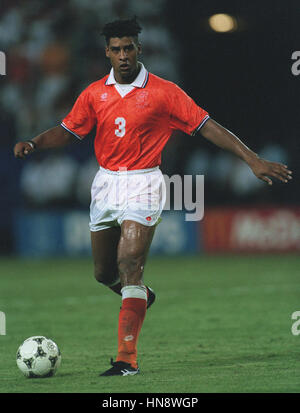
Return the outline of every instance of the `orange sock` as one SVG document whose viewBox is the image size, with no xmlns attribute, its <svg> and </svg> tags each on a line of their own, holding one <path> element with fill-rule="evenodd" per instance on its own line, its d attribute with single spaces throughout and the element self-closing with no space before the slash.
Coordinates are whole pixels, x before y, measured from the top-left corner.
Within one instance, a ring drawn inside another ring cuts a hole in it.
<svg viewBox="0 0 300 413">
<path fill-rule="evenodd" d="M 139 334 L 145 317 L 147 304 L 147 294 L 145 286 L 127 286 L 122 289 L 122 306 L 119 315 L 118 342 L 118 353 L 116 361 L 123 361 L 131 364 L 133 368 L 137 368 L 137 343 Z"/>
</svg>

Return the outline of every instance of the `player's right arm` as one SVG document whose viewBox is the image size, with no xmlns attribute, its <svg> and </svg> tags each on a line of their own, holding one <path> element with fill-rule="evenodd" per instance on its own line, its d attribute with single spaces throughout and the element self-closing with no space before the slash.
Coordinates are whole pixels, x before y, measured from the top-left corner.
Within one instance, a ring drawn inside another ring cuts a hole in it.
<svg viewBox="0 0 300 413">
<path fill-rule="evenodd" d="M 17 143 L 14 148 L 14 157 L 23 159 L 28 155 L 36 150 L 54 149 L 63 147 L 73 142 L 77 139 L 81 139 L 87 135 L 96 123 L 96 117 L 90 97 L 90 87 L 87 87 L 78 97 L 73 106 L 71 111 L 64 119 L 61 125 L 54 127 L 27 141 Z"/>
<path fill-rule="evenodd" d="M 61 126 L 56 126 L 42 133 L 29 141 L 19 142 L 15 145 L 14 150 L 14 154 L 16 158 L 24 159 L 28 155 L 36 150 L 41 150 L 58 148 L 63 147 L 73 142 L 77 139 L 69 132 Z"/>
</svg>

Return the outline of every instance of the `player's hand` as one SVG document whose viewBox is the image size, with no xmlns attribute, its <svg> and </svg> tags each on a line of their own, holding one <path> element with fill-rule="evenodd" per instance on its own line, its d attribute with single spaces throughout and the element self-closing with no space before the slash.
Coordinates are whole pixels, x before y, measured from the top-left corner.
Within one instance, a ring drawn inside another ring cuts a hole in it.
<svg viewBox="0 0 300 413">
<path fill-rule="evenodd" d="M 272 162 L 259 158 L 255 159 L 257 160 L 252 161 L 249 165 L 252 171 L 257 178 L 262 180 L 266 182 L 270 185 L 272 185 L 272 181 L 271 178 L 275 178 L 282 182 L 286 183 L 292 179 L 292 171 L 290 171 L 286 165 L 280 163 Z"/>
<path fill-rule="evenodd" d="M 35 148 L 28 142 L 20 142 L 16 144 L 14 148 L 14 155 L 16 158 L 25 159 L 26 157 L 26 156 L 35 151 Z"/>
</svg>

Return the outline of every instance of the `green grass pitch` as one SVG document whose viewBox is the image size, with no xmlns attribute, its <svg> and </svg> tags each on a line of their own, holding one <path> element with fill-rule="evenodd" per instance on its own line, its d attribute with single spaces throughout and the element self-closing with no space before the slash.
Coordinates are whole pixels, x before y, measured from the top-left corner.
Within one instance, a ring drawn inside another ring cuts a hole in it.
<svg viewBox="0 0 300 413">
<path fill-rule="evenodd" d="M 0 262 L 0 310 L 6 313 L 6 335 L 0 335 L 0 393 L 183 393 L 300 392 L 300 337 L 292 334 L 292 313 L 300 310 L 300 289 L 299 278 L 300 258 L 294 255 L 250 256 L 210 256 L 163 258 L 149 258 L 145 272 L 145 282 L 157 292 L 157 300 L 146 316 L 139 341 L 139 363 L 142 374 L 131 377 L 98 377 L 109 365 L 110 357 L 115 357 L 117 348 L 117 326 L 120 298 L 93 279 L 92 259 L 69 259 L 27 260 L 2 258 Z M 44 335 L 52 339 L 59 345 L 62 355 L 62 364 L 55 377 L 41 379 L 26 379 L 17 368 L 15 358 L 17 349 L 23 340 L 34 335 Z"/>
</svg>

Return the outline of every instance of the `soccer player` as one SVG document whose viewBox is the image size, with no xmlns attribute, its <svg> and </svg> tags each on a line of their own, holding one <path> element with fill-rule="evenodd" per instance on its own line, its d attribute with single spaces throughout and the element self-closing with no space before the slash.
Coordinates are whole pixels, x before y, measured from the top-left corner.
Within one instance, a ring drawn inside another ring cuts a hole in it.
<svg viewBox="0 0 300 413">
<path fill-rule="evenodd" d="M 256 177 L 271 185 L 273 177 L 287 183 L 292 174 L 285 165 L 261 159 L 232 133 L 217 123 L 182 90 L 175 84 L 149 73 L 138 58 L 141 53 L 141 45 L 138 38 L 141 28 L 135 18 L 130 20 L 119 20 L 105 25 L 103 31 L 106 41 L 105 53 L 112 66 L 110 73 L 87 87 L 78 97 L 72 109 L 60 125 L 44 132 L 29 141 L 16 143 L 14 150 L 15 157 L 23 159 L 34 151 L 62 147 L 77 139 L 82 140 L 96 125 L 96 132 L 94 144 L 95 154 L 100 167 L 94 179 L 91 190 L 90 220 L 91 242 L 96 280 L 122 296 L 122 304 L 119 315 L 118 340 L 118 353 L 115 361 L 111 360 L 112 367 L 101 376 L 124 375 L 136 375 L 139 371 L 137 360 L 137 342 L 147 309 L 154 302 L 155 293 L 143 283 L 143 273 L 147 255 L 165 201 L 164 182 L 159 166 L 161 162 L 161 152 L 174 130 L 180 130 L 189 135 L 199 134 L 223 149 L 230 151 L 248 164 Z"/>
</svg>

